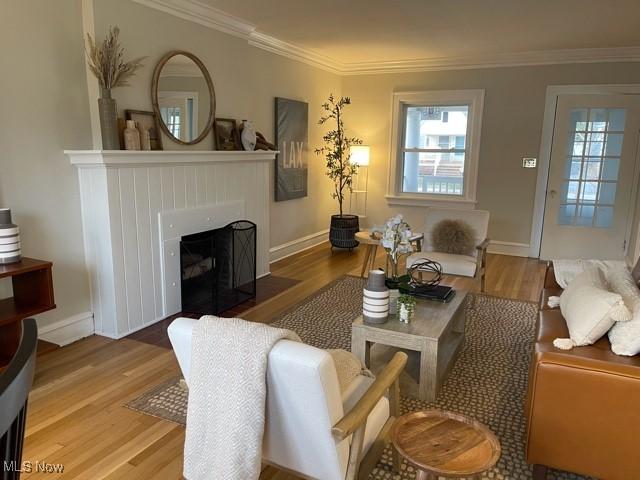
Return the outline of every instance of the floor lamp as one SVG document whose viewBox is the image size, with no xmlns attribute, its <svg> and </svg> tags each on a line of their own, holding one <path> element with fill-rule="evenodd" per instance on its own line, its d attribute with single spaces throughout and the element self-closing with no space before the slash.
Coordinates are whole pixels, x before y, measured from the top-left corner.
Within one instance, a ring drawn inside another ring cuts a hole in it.
<svg viewBox="0 0 640 480">
<path fill-rule="evenodd" d="M 349 161 L 354 165 L 358 165 L 358 169 L 356 187 L 351 191 L 349 208 L 351 213 L 353 213 L 352 206 L 354 195 L 356 196 L 355 203 L 356 209 L 357 211 L 360 196 L 363 197 L 363 201 L 364 205 L 362 214 L 360 214 L 356 211 L 357 216 L 366 217 L 367 194 L 368 190 L 368 179 L 370 156 L 370 147 L 365 145 L 356 145 L 351 147 L 350 152 L 351 153 Z M 361 175 L 361 171 L 364 167 L 365 171 L 364 187 L 362 186 Z"/>
</svg>

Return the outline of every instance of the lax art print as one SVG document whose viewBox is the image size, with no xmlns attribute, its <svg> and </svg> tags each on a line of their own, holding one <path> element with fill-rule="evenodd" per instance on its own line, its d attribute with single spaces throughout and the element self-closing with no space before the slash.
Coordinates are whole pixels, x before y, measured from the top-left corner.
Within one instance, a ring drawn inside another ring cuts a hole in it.
<svg viewBox="0 0 640 480">
<path fill-rule="evenodd" d="M 282 201 L 305 197 L 307 196 L 308 167 L 308 104 L 304 102 L 282 98 L 276 98 L 275 108 L 276 132 L 276 142 L 279 152 L 277 156 L 275 172 L 275 201 Z"/>
</svg>

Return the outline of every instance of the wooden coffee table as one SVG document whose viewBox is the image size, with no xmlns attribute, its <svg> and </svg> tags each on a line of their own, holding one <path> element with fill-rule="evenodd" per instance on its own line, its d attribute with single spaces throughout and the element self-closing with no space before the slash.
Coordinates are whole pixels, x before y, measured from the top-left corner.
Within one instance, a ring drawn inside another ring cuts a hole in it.
<svg viewBox="0 0 640 480">
<path fill-rule="evenodd" d="M 415 480 L 425 480 L 436 479 L 440 476 L 452 478 L 466 477 L 479 479 L 481 474 L 494 466 L 500 457 L 501 447 L 497 438 L 487 427 L 474 420 L 459 414 L 444 411 L 430 410 L 406 414 L 399 418 L 392 429 L 391 440 L 398 453 L 419 470 Z"/>
<path fill-rule="evenodd" d="M 465 302 L 467 291 L 459 289 L 450 303 L 421 300 L 417 301 L 413 317 L 408 324 L 399 322 L 397 315 L 391 315 L 385 324 L 365 324 L 361 315 L 352 323 L 352 352 L 370 368 L 370 351 L 372 344 L 376 343 L 420 352 L 420 366 L 418 396 L 421 400 L 434 401 L 438 391 L 455 361 L 464 341 L 465 315 Z"/>
</svg>

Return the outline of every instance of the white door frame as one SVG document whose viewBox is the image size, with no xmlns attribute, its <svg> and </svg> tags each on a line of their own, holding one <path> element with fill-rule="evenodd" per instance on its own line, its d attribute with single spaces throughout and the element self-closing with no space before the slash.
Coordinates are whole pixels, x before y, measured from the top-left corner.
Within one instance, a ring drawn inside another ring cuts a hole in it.
<svg viewBox="0 0 640 480">
<path fill-rule="evenodd" d="M 640 84 L 627 84 L 623 85 L 552 85 L 547 87 L 539 159 L 537 180 L 534 204 L 530 244 L 529 257 L 538 259 L 540 255 L 548 179 L 555 122 L 556 107 L 559 95 L 568 94 L 593 94 L 597 95 L 616 94 L 640 94 Z M 633 215 L 633 210 L 630 210 L 630 215 Z"/>
</svg>

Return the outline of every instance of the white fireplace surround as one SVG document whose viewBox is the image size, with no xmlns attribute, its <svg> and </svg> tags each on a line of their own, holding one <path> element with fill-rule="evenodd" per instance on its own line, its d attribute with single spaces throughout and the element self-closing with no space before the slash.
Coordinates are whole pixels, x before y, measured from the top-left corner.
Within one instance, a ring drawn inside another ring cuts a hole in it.
<svg viewBox="0 0 640 480">
<path fill-rule="evenodd" d="M 65 151 L 71 162 L 78 170 L 86 266 L 89 276 L 95 333 L 112 338 L 121 338 L 180 311 L 180 263 L 179 244 L 181 236 L 222 227 L 235 220 L 248 220 L 257 224 L 257 255 L 256 264 L 258 277 L 269 274 L 269 249 L 270 163 L 275 160 L 276 152 L 170 151 L 150 152 L 111 151 Z"/>
</svg>

